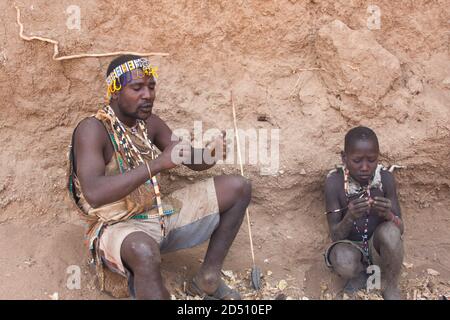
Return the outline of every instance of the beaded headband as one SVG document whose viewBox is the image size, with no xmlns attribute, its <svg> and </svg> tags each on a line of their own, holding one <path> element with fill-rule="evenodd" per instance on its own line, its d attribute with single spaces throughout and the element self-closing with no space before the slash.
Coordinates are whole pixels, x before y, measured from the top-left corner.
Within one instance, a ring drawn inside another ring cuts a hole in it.
<svg viewBox="0 0 450 320">
<path fill-rule="evenodd" d="M 151 66 L 149 61 L 145 58 L 139 58 L 137 59 L 130 60 L 114 68 L 112 72 L 108 75 L 106 79 L 107 87 L 107 97 L 109 98 L 112 93 L 120 91 L 122 87 L 126 85 L 126 82 L 130 82 L 132 79 L 131 71 L 138 69 L 142 69 L 143 73 L 137 76 L 139 79 L 145 75 L 152 75 L 156 79 L 158 76 L 156 72 L 158 68 Z M 124 77 L 127 73 L 128 79 L 126 77 L 124 83 L 121 83 L 120 79 Z"/>
</svg>

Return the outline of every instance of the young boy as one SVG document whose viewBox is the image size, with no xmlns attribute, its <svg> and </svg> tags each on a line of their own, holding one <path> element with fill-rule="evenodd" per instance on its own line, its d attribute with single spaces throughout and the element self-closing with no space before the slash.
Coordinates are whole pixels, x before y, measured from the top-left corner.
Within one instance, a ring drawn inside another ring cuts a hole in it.
<svg viewBox="0 0 450 320">
<path fill-rule="evenodd" d="M 327 249 L 325 255 L 327 266 L 331 268 L 339 275 L 347 281 L 344 291 L 348 293 L 353 293 L 365 287 L 367 278 L 366 269 L 369 265 L 378 265 L 381 270 L 381 287 L 384 299 L 401 299 L 398 282 L 403 259 L 403 250 L 402 235 L 404 229 L 393 174 L 378 164 L 379 146 L 376 134 L 369 128 L 360 126 L 352 129 L 346 134 L 344 150 L 342 154 L 343 167 L 337 169 L 330 172 L 327 177 L 325 186 L 326 208 L 327 219 L 333 243 Z"/>
</svg>

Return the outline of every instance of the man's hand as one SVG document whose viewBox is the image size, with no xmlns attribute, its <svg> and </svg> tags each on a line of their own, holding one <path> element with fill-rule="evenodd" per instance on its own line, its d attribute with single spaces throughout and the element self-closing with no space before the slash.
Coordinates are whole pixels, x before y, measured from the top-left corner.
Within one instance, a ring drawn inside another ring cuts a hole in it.
<svg viewBox="0 0 450 320">
<path fill-rule="evenodd" d="M 162 152 L 157 159 L 160 165 L 162 170 L 172 169 L 178 165 L 183 164 L 190 164 L 192 159 L 192 148 L 190 142 L 186 140 L 182 140 L 178 142 L 174 142 L 165 148 L 163 152 Z"/>
<path fill-rule="evenodd" d="M 211 156 L 211 158 L 216 158 L 216 154 L 222 159 L 216 159 L 216 161 L 219 160 L 226 160 L 227 148 L 226 132 L 222 130 L 222 133 L 218 136 L 207 142 L 205 148 L 209 153 Z"/>
<path fill-rule="evenodd" d="M 348 207 L 348 211 L 347 213 L 349 214 L 353 221 L 358 219 L 362 217 L 364 213 L 368 211 L 370 208 L 369 199 L 365 197 L 363 198 L 359 198 L 354 200 L 349 203 Z"/>
<path fill-rule="evenodd" d="M 374 197 L 372 204 L 372 207 L 380 217 L 381 218 L 387 220 L 390 215 L 390 214 L 392 207 L 391 200 L 387 198 L 381 197 Z"/>
</svg>

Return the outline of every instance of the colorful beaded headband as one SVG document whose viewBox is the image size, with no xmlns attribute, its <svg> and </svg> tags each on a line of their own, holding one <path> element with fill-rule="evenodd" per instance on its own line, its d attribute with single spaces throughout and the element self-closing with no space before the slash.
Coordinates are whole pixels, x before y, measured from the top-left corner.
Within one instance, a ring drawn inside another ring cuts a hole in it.
<svg viewBox="0 0 450 320">
<path fill-rule="evenodd" d="M 143 58 L 138 58 L 126 62 L 117 67 L 108 75 L 106 79 L 107 87 L 107 97 L 109 98 L 112 93 L 120 91 L 125 84 L 133 79 L 131 73 L 128 75 L 129 79 L 123 83 L 119 79 L 129 72 L 138 69 L 142 69 L 143 72 L 140 76 L 138 73 L 138 78 L 147 75 L 152 75 L 156 79 L 158 76 L 156 72 L 157 68 L 150 65 L 150 63 L 147 59 Z"/>
</svg>

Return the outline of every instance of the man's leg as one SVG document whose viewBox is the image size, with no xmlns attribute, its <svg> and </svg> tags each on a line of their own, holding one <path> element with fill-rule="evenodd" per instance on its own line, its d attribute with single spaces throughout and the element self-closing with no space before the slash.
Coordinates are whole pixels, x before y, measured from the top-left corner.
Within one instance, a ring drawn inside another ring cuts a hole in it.
<svg viewBox="0 0 450 320">
<path fill-rule="evenodd" d="M 240 176 L 229 176 L 223 175 L 214 178 L 215 187 L 217 196 L 220 214 L 220 221 L 218 226 L 211 236 L 208 248 L 205 257 L 204 262 L 195 278 L 198 287 L 208 294 L 213 294 L 219 286 L 221 278 L 221 271 L 224 260 L 233 241 L 239 230 L 243 220 L 246 210 L 251 198 L 251 183 L 246 179 Z"/>
<path fill-rule="evenodd" d="M 126 237 L 122 244 L 120 253 L 124 266 L 132 272 L 134 277 L 134 287 L 136 295 L 136 299 L 170 299 L 169 293 L 164 285 L 160 269 L 161 259 L 159 246 L 157 242 L 144 232 L 133 232 Z"/>
<path fill-rule="evenodd" d="M 393 222 L 385 222 L 378 226 L 374 233 L 373 245 L 380 256 L 381 279 L 383 290 L 383 296 L 386 300 L 401 299 L 401 295 L 398 286 L 399 277 L 401 270 L 403 259 L 403 243 L 401 239 L 401 234 L 399 229 Z"/>
<path fill-rule="evenodd" d="M 365 287 L 366 281 L 366 276 L 364 264 L 362 262 L 362 252 L 348 243 L 338 243 L 333 246 L 329 254 L 329 260 L 335 272 L 342 278 L 347 281 L 345 289 L 343 289 L 351 293 L 355 290 L 358 290 Z"/>
</svg>

